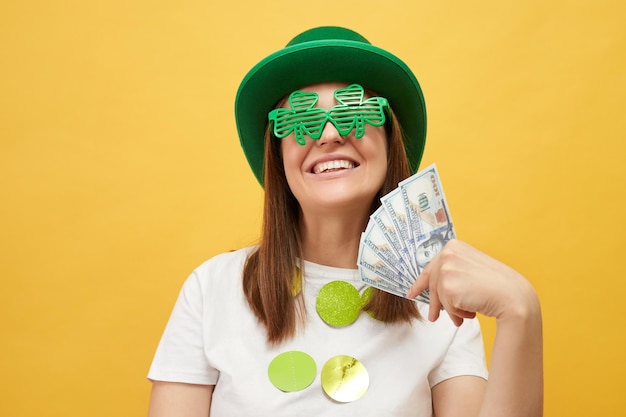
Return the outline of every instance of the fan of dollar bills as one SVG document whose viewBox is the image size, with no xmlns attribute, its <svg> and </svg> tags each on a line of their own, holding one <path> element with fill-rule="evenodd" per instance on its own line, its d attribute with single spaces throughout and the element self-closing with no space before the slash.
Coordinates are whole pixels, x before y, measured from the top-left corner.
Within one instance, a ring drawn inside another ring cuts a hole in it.
<svg viewBox="0 0 626 417">
<path fill-rule="evenodd" d="M 453 223 L 447 210 L 445 198 L 436 167 L 434 164 L 399 183 L 398 188 L 381 198 L 381 205 L 371 216 L 367 226 L 361 237 L 358 258 L 358 266 L 361 280 L 368 285 L 399 296 L 404 297 L 423 269 L 443 247 L 447 241 L 455 237 Z M 429 302 L 428 289 L 415 299 Z"/>
</svg>

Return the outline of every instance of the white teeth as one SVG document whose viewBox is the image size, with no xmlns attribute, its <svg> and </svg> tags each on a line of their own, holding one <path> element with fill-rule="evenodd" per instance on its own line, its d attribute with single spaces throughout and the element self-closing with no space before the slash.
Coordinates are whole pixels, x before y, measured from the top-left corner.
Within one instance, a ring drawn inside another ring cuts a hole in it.
<svg viewBox="0 0 626 417">
<path fill-rule="evenodd" d="M 335 160 L 331 161 L 323 162 L 316 165 L 313 170 L 316 175 L 323 172 L 341 169 L 349 169 L 354 168 L 354 163 L 346 160 Z"/>
</svg>

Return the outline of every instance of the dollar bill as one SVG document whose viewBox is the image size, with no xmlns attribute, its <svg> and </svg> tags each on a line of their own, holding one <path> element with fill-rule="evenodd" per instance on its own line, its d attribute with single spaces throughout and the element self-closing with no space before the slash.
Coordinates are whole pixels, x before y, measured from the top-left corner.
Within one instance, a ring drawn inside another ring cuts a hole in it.
<svg viewBox="0 0 626 417">
<path fill-rule="evenodd" d="M 398 272 L 407 276 L 411 274 L 411 270 L 406 261 L 387 238 L 379 223 L 372 221 L 368 223 L 368 224 L 366 229 L 361 238 L 362 245 L 369 247 L 376 255 L 382 259 L 385 263 Z"/>
<path fill-rule="evenodd" d="M 417 276 L 417 270 L 413 265 L 411 260 L 412 254 L 396 230 L 394 224 L 382 205 L 371 215 L 369 223 L 375 223 L 385 239 L 393 249 L 396 254 L 401 258 L 403 263 L 408 270 L 409 275 L 413 275 Z"/>
<path fill-rule="evenodd" d="M 359 248 L 358 263 L 359 266 L 372 272 L 389 282 L 399 285 L 410 286 L 407 278 L 407 274 L 400 269 L 398 269 L 398 264 L 395 264 L 382 258 L 380 253 L 376 249 L 368 246 L 363 240 Z"/>
<path fill-rule="evenodd" d="M 391 221 L 394 227 L 396 235 L 400 238 L 404 250 L 406 250 L 409 255 L 407 260 L 412 269 L 417 275 L 418 271 L 417 266 L 412 255 L 415 251 L 416 247 L 410 228 L 408 217 L 407 208 L 404 204 L 400 188 L 398 188 L 381 198 L 382 207 Z"/>
<path fill-rule="evenodd" d="M 401 182 L 399 188 L 408 217 L 409 229 L 415 243 L 415 264 L 419 273 L 443 247 L 447 241 L 455 237 L 452 221 L 447 209 L 445 198 L 437 170 L 434 164 Z"/>
<path fill-rule="evenodd" d="M 370 286 L 395 295 L 400 297 L 405 298 L 410 288 L 387 281 L 386 279 L 378 275 L 374 272 L 368 269 L 360 268 L 360 277 L 361 281 Z M 429 302 L 429 293 L 427 289 L 415 298 L 416 301 Z"/>
<path fill-rule="evenodd" d="M 442 250 L 447 241 L 455 237 L 454 227 L 448 209 L 436 166 L 433 164 L 398 184 L 398 188 L 381 198 L 381 206 L 371 216 L 361 239 L 358 257 L 358 265 L 362 281 L 369 285 L 399 296 L 404 297 L 419 275 L 436 254 Z M 428 302 L 429 298 L 428 289 L 415 299 Z"/>
</svg>

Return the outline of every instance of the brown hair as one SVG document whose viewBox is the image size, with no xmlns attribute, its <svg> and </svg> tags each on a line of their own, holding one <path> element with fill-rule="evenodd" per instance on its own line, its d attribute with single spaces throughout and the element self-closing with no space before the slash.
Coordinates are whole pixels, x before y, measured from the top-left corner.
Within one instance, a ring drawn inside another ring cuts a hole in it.
<svg viewBox="0 0 626 417">
<path fill-rule="evenodd" d="M 297 259 L 303 260 L 299 224 L 300 209 L 298 203 L 289 188 L 284 172 L 279 140 L 272 139 L 268 130 L 265 135 L 264 176 L 264 207 L 261 237 L 258 248 L 249 255 L 243 270 L 243 290 L 250 307 L 259 320 L 266 327 L 268 343 L 277 344 L 294 336 L 299 324 L 303 325 L 306 312 L 301 292 L 294 297 L 294 277 L 298 266 Z M 380 205 L 379 198 L 396 188 L 398 183 L 411 174 L 404 146 L 402 130 L 393 112 L 391 112 L 391 121 L 385 125 L 388 139 L 387 173 L 385 181 L 371 207 L 371 213 Z M 409 322 L 413 319 L 419 319 L 420 315 L 414 302 L 375 289 L 373 296 L 364 309 L 378 319 L 386 323 Z"/>
</svg>

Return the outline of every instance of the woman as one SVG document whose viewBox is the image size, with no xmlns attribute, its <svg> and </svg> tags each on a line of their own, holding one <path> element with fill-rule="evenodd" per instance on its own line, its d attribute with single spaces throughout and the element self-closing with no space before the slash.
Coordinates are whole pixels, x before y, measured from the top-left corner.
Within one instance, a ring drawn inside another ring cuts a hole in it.
<svg viewBox="0 0 626 417">
<path fill-rule="evenodd" d="M 373 45 L 352 30 L 325 26 L 301 33 L 284 48 L 265 58 L 250 71 L 239 88 L 235 109 L 240 139 L 249 164 L 265 190 L 263 230 L 260 245 L 216 256 L 196 269 L 184 285 L 159 346 L 148 377 L 153 383 L 149 416 L 424 416 L 541 416 L 543 396 L 541 316 L 536 292 L 520 274 L 463 242 L 452 239 L 426 267 L 404 299 L 379 290 L 357 307 L 353 318 L 337 313 L 336 304 L 355 305 L 352 292 L 365 293 L 355 268 L 361 234 L 382 196 L 397 187 L 398 182 L 417 170 L 424 146 L 425 113 L 420 86 L 409 68 L 395 56 Z M 488 380 L 476 312 L 496 318 L 497 330 Z M 428 287 L 431 303 L 411 300 Z M 361 306 L 368 314 L 357 314 Z"/>
</svg>

